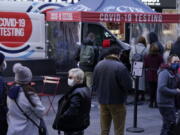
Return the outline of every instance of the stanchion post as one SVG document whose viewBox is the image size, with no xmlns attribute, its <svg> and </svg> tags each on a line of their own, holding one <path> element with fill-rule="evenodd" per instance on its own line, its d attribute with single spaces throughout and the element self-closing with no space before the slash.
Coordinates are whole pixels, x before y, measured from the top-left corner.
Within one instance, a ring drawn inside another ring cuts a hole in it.
<svg viewBox="0 0 180 135">
<path fill-rule="evenodd" d="M 133 127 L 137 128 L 137 109 L 138 97 L 138 93 L 137 89 L 138 91 L 139 77 L 136 77 L 135 82 L 135 94 L 134 107 L 134 116 Z"/>
<path fill-rule="evenodd" d="M 138 108 L 137 104 L 138 100 L 138 89 L 139 85 L 138 87 L 139 83 L 139 78 L 140 77 L 136 76 L 135 81 L 135 93 L 134 108 L 134 116 L 133 123 L 133 127 L 131 127 L 127 128 L 127 131 L 130 132 L 137 133 L 144 132 L 144 129 L 142 128 L 138 128 L 137 125 L 137 114 Z"/>
</svg>

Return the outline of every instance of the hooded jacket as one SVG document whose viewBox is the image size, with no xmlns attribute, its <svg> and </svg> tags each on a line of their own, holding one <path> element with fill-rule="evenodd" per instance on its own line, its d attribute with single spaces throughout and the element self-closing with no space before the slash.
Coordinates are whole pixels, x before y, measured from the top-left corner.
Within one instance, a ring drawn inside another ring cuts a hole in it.
<svg viewBox="0 0 180 135">
<path fill-rule="evenodd" d="M 40 121 L 38 117 L 42 117 L 45 110 L 45 108 L 42 104 L 39 98 L 36 93 L 29 92 L 31 101 L 35 104 L 35 107 L 33 107 L 26 97 L 24 92 L 23 91 L 22 87 L 21 87 L 18 85 L 11 87 L 8 93 L 7 103 L 8 107 L 8 116 L 7 114 L 8 120 L 8 124 L 9 126 L 7 135 L 39 135 L 38 128 L 29 120 L 26 117 L 17 106 L 15 102 L 15 99 L 19 105 L 28 116 L 32 119 L 38 124 L 40 123 Z"/>
<path fill-rule="evenodd" d="M 157 99 L 158 107 L 175 107 L 175 96 L 179 94 L 180 94 L 180 92 L 179 92 L 176 90 L 177 86 L 177 78 L 176 74 L 172 72 L 172 70 L 167 67 L 164 67 L 160 69 L 158 73 L 158 80 L 157 95 Z"/>
</svg>

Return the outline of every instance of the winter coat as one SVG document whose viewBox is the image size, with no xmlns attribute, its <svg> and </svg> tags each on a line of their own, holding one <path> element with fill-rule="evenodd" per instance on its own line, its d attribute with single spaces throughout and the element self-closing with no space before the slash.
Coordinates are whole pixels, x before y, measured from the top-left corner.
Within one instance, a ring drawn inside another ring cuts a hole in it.
<svg viewBox="0 0 180 135">
<path fill-rule="evenodd" d="M 33 107 L 25 95 L 25 94 L 23 91 L 22 87 L 18 86 L 14 86 L 9 90 L 8 95 L 7 101 L 8 109 L 8 116 L 7 114 L 8 119 L 8 123 L 9 127 L 8 126 L 8 131 L 7 135 L 39 135 L 38 130 L 38 128 L 29 120 L 26 117 L 17 106 L 14 100 L 16 100 L 19 105 L 28 116 L 32 119 L 38 124 L 40 123 L 40 121 L 38 117 L 42 118 L 43 114 L 44 114 L 45 108 L 42 104 L 39 97 L 35 93 L 31 92 L 29 92 L 31 101 L 37 106 L 35 107 Z"/>
<path fill-rule="evenodd" d="M 7 94 L 6 96 L 7 92 L 6 94 L 7 90 L 6 92 L 7 89 L 6 89 L 4 81 L 2 77 L 0 75 L 0 121 L 6 121 L 7 108 L 6 99 Z"/>
<path fill-rule="evenodd" d="M 177 40 L 172 47 L 171 52 L 170 50 L 170 55 L 175 54 L 180 58 L 180 41 Z"/>
<path fill-rule="evenodd" d="M 107 58 L 103 60 L 98 63 L 95 68 L 93 76 L 93 92 L 94 90 L 97 94 L 98 100 L 100 104 L 124 104 L 126 100 L 127 92 L 129 90 L 132 88 L 132 84 L 131 80 L 130 75 L 127 69 L 119 60 L 112 57 L 113 58 L 108 57 L 110 58 L 105 57 Z"/>
<path fill-rule="evenodd" d="M 67 131 L 65 132 L 72 131 L 78 131 L 86 129 L 89 126 L 90 122 L 90 116 L 91 98 L 91 93 L 89 88 L 88 88 L 84 85 L 77 85 L 73 87 L 72 88 L 72 89 L 61 98 L 58 103 L 58 111 L 55 119 L 53 124 L 53 128 L 58 130 Z"/>
<path fill-rule="evenodd" d="M 133 69 L 133 66 L 132 63 L 133 65 L 132 60 L 133 56 L 136 52 L 140 54 L 142 54 L 143 58 L 145 58 L 143 57 L 147 54 L 147 50 L 146 47 L 141 43 L 139 43 L 133 46 L 132 47 L 131 49 L 129 58 L 132 66 L 131 66 Z M 139 77 L 139 85 L 137 86 L 139 86 L 138 90 L 145 90 L 145 72 L 143 68 L 143 72 L 141 77 Z"/>
<path fill-rule="evenodd" d="M 3 80 L 3 79 L 0 75 L 0 132 L 1 132 L 0 134 L 2 135 L 6 135 L 8 126 L 7 123 L 7 105 L 6 101 L 7 95 L 7 89 L 4 81 Z"/>
<path fill-rule="evenodd" d="M 146 72 L 146 78 L 148 82 L 157 82 L 157 72 L 160 66 L 163 62 L 163 59 L 161 55 L 157 54 L 158 55 L 148 54 L 149 55 L 145 56 L 144 61 L 144 65 Z"/>
<path fill-rule="evenodd" d="M 180 94 L 180 92 L 179 92 L 176 90 L 177 86 L 176 75 L 169 69 L 164 69 L 160 71 L 159 70 L 158 80 L 157 97 L 158 108 L 159 107 L 175 107 L 175 97 L 176 95 Z"/>
</svg>

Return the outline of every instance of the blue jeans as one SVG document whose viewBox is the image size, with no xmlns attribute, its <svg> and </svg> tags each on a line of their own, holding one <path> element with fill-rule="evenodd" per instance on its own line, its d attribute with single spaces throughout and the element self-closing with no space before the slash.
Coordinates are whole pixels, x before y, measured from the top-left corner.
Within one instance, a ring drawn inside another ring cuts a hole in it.
<svg viewBox="0 0 180 135">
<path fill-rule="evenodd" d="M 161 131 L 161 134 L 159 135 L 175 135 L 174 130 L 174 129 L 176 125 L 176 121 L 175 108 L 167 107 L 159 107 L 159 110 L 162 117 L 163 123 Z"/>
</svg>

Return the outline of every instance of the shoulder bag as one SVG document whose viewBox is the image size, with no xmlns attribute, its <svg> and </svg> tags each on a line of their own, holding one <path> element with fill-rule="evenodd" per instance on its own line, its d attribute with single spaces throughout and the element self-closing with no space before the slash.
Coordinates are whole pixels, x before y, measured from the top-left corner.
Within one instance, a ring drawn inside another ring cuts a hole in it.
<svg viewBox="0 0 180 135">
<path fill-rule="evenodd" d="M 40 135 L 47 135 L 47 133 L 45 123 L 43 119 L 38 117 L 37 115 L 36 118 L 37 116 L 40 120 L 40 124 L 39 125 L 27 115 L 24 111 L 19 105 L 15 99 L 15 102 L 19 109 L 24 115 L 27 119 L 29 119 L 37 128 L 38 126 L 39 134 Z"/>
</svg>

